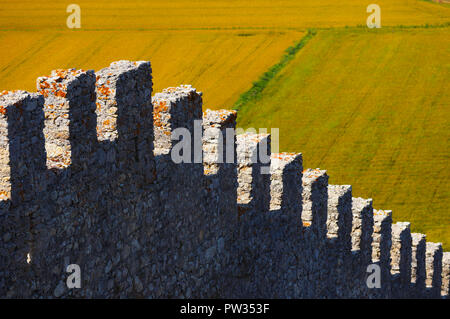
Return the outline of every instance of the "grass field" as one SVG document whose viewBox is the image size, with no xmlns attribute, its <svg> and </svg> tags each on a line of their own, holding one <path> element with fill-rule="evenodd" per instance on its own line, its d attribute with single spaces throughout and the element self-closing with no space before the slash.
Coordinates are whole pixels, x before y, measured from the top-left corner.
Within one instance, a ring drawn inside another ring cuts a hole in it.
<svg viewBox="0 0 450 319">
<path fill-rule="evenodd" d="M 238 124 L 244 127 L 280 127 L 280 149 L 286 151 L 301 151 L 304 155 L 305 167 L 318 167 L 327 169 L 332 184 L 353 184 L 353 195 L 373 198 L 375 208 L 392 209 L 395 221 L 411 221 L 413 231 L 426 233 L 428 240 L 445 242 L 445 248 L 450 249 L 449 177 L 450 104 L 450 28 L 408 29 L 382 29 L 376 31 L 365 29 L 319 31 L 285 68 L 271 80 L 259 98 L 240 108 Z"/>
<path fill-rule="evenodd" d="M 430 240 L 443 242 L 446 249 L 450 250 L 450 197 L 446 185 L 448 178 L 450 100 L 449 96 L 450 60 L 449 27 L 415 28 L 415 26 L 444 25 L 450 23 L 450 5 L 441 5 L 422 0 L 376 0 L 381 9 L 382 30 L 368 30 L 364 27 L 367 19 L 366 6 L 374 1 L 360 0 L 281 0 L 222 0 L 84 1 L 40 1 L 0 0 L 0 90 L 23 89 L 35 91 L 35 78 L 57 68 L 73 67 L 98 70 L 119 59 L 152 61 L 155 93 L 165 87 L 181 84 L 191 84 L 204 93 L 204 106 L 211 108 L 229 108 L 240 104 L 239 125 L 265 127 L 280 127 L 281 150 L 303 152 L 306 167 L 320 167 L 328 170 L 332 183 L 353 184 L 354 195 L 374 198 L 376 208 L 394 209 L 394 220 L 411 221 L 413 231 L 425 232 Z M 81 30 L 68 30 L 66 26 L 66 6 L 72 2 L 81 6 Z M 309 28 L 317 28 L 317 35 L 304 37 Z M 266 81 L 257 81 L 256 89 L 251 86 L 265 72 Z M 285 55 L 286 48 L 296 44 L 296 49 Z"/>
</svg>

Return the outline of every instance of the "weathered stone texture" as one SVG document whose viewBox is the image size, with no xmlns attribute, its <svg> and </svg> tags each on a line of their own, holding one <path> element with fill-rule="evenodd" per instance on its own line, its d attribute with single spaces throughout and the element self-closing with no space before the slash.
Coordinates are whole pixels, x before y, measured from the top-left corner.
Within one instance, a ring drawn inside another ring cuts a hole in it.
<svg viewBox="0 0 450 319">
<path fill-rule="evenodd" d="M 348 270 L 347 265 L 351 264 L 351 258 L 352 240 L 351 236 L 352 226 L 352 188 L 348 185 L 328 185 L 328 210 L 327 221 L 328 263 L 330 270 L 330 278 L 334 276 L 335 280 L 328 281 L 332 287 L 329 288 L 330 292 L 334 289 L 335 297 L 346 297 L 350 292 L 349 281 L 351 281 L 353 276 Z"/>
<path fill-rule="evenodd" d="M 445 252 L 443 253 L 442 264 L 442 285 L 441 294 L 443 298 L 450 299 L 450 254 L 449 252 Z"/>
<path fill-rule="evenodd" d="M 270 172 L 270 209 L 267 226 L 270 230 L 269 237 L 270 241 L 266 249 L 267 261 L 270 261 L 271 267 L 271 271 L 267 271 L 268 283 L 271 298 L 292 298 L 299 297 L 305 291 L 306 277 L 304 267 L 300 266 L 300 261 L 304 253 L 302 231 L 302 222 L 301 218 L 302 210 L 302 155 L 293 153 L 274 153 L 271 155 Z"/>
<path fill-rule="evenodd" d="M 392 244 L 392 211 L 386 210 L 373 210 L 374 218 L 374 229 L 372 237 L 372 263 L 379 265 L 381 269 L 381 289 L 372 289 L 372 297 L 391 298 L 391 273 L 390 252 Z"/>
<path fill-rule="evenodd" d="M 356 298 L 438 298 L 449 294 L 450 261 L 440 244 L 426 243 L 424 234 L 410 234 L 409 223 L 392 224 L 392 212 L 373 210 L 371 199 L 352 198 L 352 186 L 329 185 L 326 170 L 304 169 L 302 155 L 293 153 L 271 153 L 271 136 L 267 134 L 235 134 L 237 112 L 224 110 L 202 112 L 202 93 L 188 85 L 169 88 L 152 96 L 153 83 L 151 65 L 145 61 L 118 61 L 97 72 L 73 69 L 52 71 L 50 75 L 37 80 L 37 94 L 20 91 L 0 93 L 0 297 L 71 298 Z M 366 283 L 368 265 L 373 263 L 381 266 L 381 289 L 369 289 Z M 77 263 L 81 269 L 81 289 L 68 289 L 66 267 Z"/>
<path fill-rule="evenodd" d="M 365 298 L 369 297 L 369 290 L 366 286 L 367 274 L 366 270 L 368 265 L 371 264 L 372 248 L 372 234 L 374 225 L 372 199 L 352 198 L 352 212 L 353 216 L 352 229 L 352 265 L 351 270 L 353 273 L 353 280 L 360 281 L 351 291 L 351 295 L 355 297 L 357 296 Z"/>
<path fill-rule="evenodd" d="M 31 275 L 30 262 L 33 239 L 30 230 L 33 226 L 31 216 L 39 210 L 39 200 L 44 194 L 45 153 L 43 132 L 44 124 L 44 117 L 43 108 L 44 100 L 42 96 L 22 91 L 0 93 L 0 215 L 0 296 L 7 297 L 30 297 L 32 288 L 30 284 Z"/>
<path fill-rule="evenodd" d="M 412 252 L 412 240 L 410 230 L 410 223 L 403 222 L 399 222 L 392 225 L 392 236 L 391 259 L 391 274 L 393 275 L 392 284 L 392 296 L 396 298 L 406 298 L 410 296 L 411 276 Z"/>
<path fill-rule="evenodd" d="M 301 246 L 304 256 L 310 256 L 310 258 L 303 258 L 299 261 L 302 265 L 306 274 L 303 279 L 305 282 L 303 286 L 302 296 L 310 297 L 319 296 L 333 296 L 334 287 L 330 288 L 330 278 L 333 268 L 329 263 L 328 257 L 329 253 L 327 245 L 327 223 L 328 183 L 329 177 L 325 170 L 315 169 L 307 169 L 303 171 L 302 186 L 302 202 L 303 206 L 302 211 L 302 225 L 303 225 Z"/>
<path fill-rule="evenodd" d="M 441 293 L 442 279 L 442 261 L 443 257 L 442 244 L 438 243 L 427 242 L 426 245 L 426 292 L 425 296 L 429 298 L 439 298 Z"/>
<path fill-rule="evenodd" d="M 420 298 L 423 294 L 425 290 L 426 268 L 426 237 L 424 234 L 416 233 L 411 233 L 412 241 L 412 249 L 411 276 L 411 283 L 412 287 L 411 298 Z"/>
</svg>

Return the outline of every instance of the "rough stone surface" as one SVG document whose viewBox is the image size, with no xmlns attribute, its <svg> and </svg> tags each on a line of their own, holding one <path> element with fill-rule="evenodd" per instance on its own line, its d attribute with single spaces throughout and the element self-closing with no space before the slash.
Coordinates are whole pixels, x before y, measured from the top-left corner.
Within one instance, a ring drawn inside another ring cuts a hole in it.
<svg viewBox="0 0 450 319">
<path fill-rule="evenodd" d="M 450 254 L 449 252 L 445 252 L 444 254 L 443 252 L 442 265 L 442 289 L 441 294 L 443 298 L 450 299 Z"/>
<path fill-rule="evenodd" d="M 21 91 L 0 92 L 0 297 L 7 298 L 306 298 L 440 298 L 449 295 L 450 259 L 439 244 L 426 243 L 424 234 L 410 234 L 409 223 L 392 224 L 392 211 L 373 210 L 371 199 L 352 198 L 352 187 L 347 185 L 329 185 L 326 171 L 318 169 L 303 169 L 302 155 L 293 153 L 270 154 L 271 135 L 250 133 L 235 135 L 237 112 L 223 110 L 202 112 L 202 94 L 188 85 L 170 88 L 152 96 L 152 79 L 150 62 L 118 61 L 97 72 L 72 69 L 55 71 L 37 80 L 38 94 Z M 69 264 L 79 264 L 81 271 L 81 289 L 69 289 L 66 285 Z M 381 268 L 381 288 L 369 289 L 366 284 L 368 266 L 374 263 Z"/>
<path fill-rule="evenodd" d="M 360 282 L 354 289 L 353 287 L 351 295 L 356 297 L 357 296 L 366 298 L 369 297 L 367 289 L 364 289 L 367 278 L 367 272 L 361 265 L 367 265 L 371 264 L 371 256 L 372 236 L 374 224 L 372 200 L 370 199 L 356 198 L 352 198 L 352 212 L 353 216 L 352 229 L 352 268 L 355 272 L 352 280 L 357 280 Z"/>
<path fill-rule="evenodd" d="M 390 252 L 392 244 L 392 211 L 388 210 L 373 210 L 374 218 L 374 226 L 372 246 L 372 263 L 379 265 L 381 270 L 381 288 L 377 289 L 372 289 L 372 297 L 383 298 L 391 298 L 391 261 Z"/>
</svg>

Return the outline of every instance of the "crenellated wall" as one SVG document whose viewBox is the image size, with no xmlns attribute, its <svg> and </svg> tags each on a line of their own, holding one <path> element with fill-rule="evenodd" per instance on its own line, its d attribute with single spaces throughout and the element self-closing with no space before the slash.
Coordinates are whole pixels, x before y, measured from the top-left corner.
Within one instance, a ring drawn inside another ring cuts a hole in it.
<svg viewBox="0 0 450 319">
<path fill-rule="evenodd" d="M 440 244 L 427 242 L 424 234 L 411 234 L 409 222 L 392 224 L 392 211 L 375 210 L 371 199 L 353 198 L 351 185 L 328 185 L 328 172 L 318 169 L 303 169 L 302 153 L 271 153 L 271 138 L 269 134 L 235 133 L 237 112 L 224 110 L 202 112 L 202 94 L 190 86 L 173 87 L 153 95 L 150 62 L 118 61 L 97 72 L 71 69 L 53 71 L 49 76 L 37 78 L 37 93 L 18 91 L 0 93 L 0 298 L 69 298 L 340 298 L 449 298 L 450 258 Z M 81 270 L 81 288 L 69 289 L 66 284 L 68 264 L 78 264 Z M 367 266 L 377 264 L 381 271 L 381 288 L 369 288 Z"/>
</svg>

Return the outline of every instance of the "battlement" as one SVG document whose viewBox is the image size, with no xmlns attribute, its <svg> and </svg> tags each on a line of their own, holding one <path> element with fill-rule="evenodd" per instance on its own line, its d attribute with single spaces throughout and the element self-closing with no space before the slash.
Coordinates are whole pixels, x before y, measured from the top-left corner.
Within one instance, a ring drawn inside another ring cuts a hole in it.
<svg viewBox="0 0 450 319">
<path fill-rule="evenodd" d="M 271 153 L 271 136 L 267 134 L 236 134 L 236 110 L 202 111 L 202 93 L 188 85 L 169 88 L 153 95 L 152 71 L 149 61 L 118 61 L 97 72 L 73 69 L 52 71 L 50 75 L 37 79 L 37 93 L 18 91 L 0 93 L 0 297 L 98 297 L 297 298 L 409 298 L 449 298 L 450 258 L 440 244 L 426 242 L 425 234 L 411 234 L 409 222 L 392 224 L 392 211 L 374 210 L 372 199 L 353 198 L 351 185 L 328 185 L 328 172 L 318 169 L 303 169 L 303 155 L 295 153 Z M 81 289 L 68 289 L 65 283 L 68 264 L 79 264 L 82 280 Z M 370 288 L 367 284 L 367 267 L 373 264 L 379 266 L 381 287 Z"/>
</svg>

